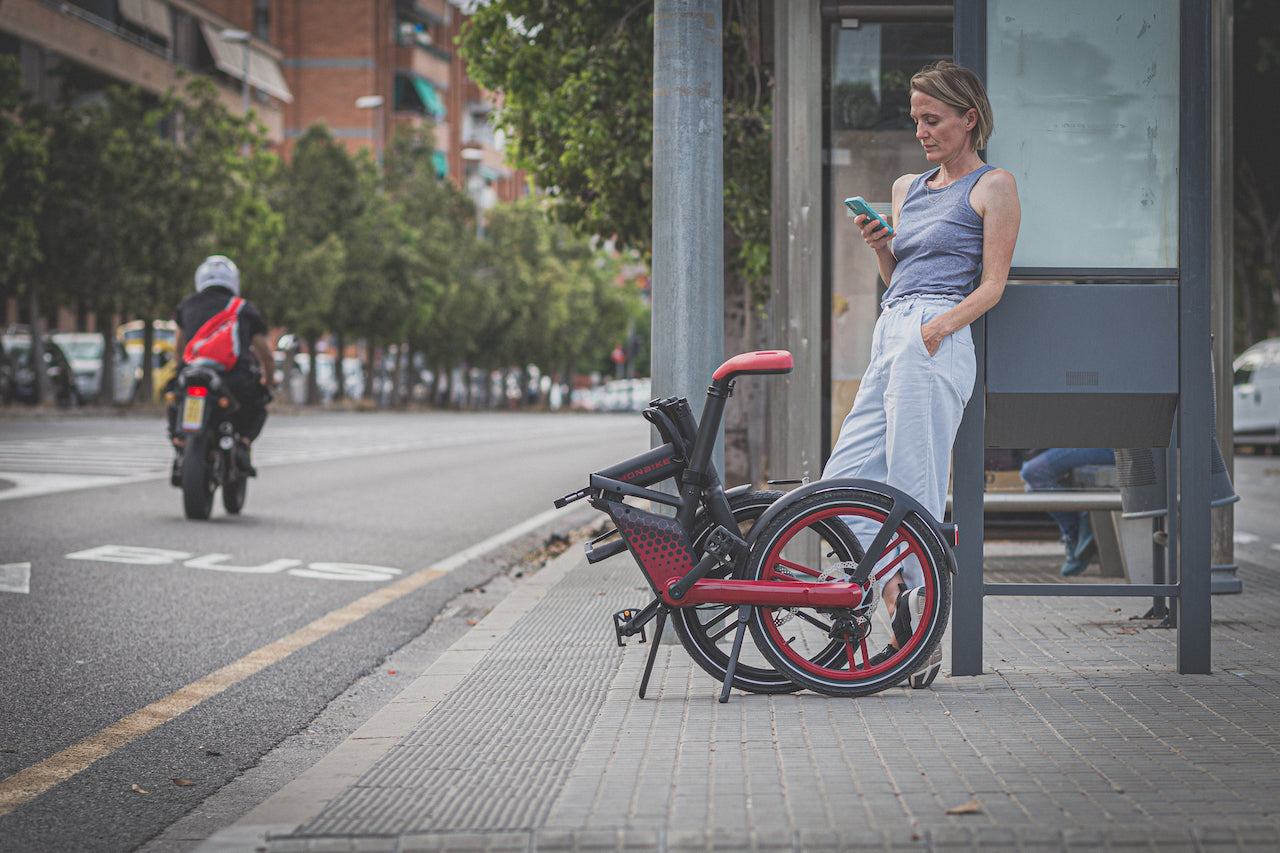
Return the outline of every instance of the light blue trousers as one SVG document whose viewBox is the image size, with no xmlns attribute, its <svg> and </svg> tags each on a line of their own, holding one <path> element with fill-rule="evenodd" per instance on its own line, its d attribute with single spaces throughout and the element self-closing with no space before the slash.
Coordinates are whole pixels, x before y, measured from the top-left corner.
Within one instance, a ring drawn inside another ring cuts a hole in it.
<svg viewBox="0 0 1280 853">
<path fill-rule="evenodd" d="M 930 356 L 923 342 L 920 326 L 954 306 L 958 299 L 918 295 L 887 301 L 873 332 L 871 360 L 822 475 L 823 479 L 853 477 L 886 483 L 916 498 L 938 521 L 943 519 L 949 477 L 952 448 L 965 406 L 975 387 L 976 359 L 971 335 L 967 326 L 946 338 L 935 355 Z M 899 565 L 908 588 L 923 584 L 922 570 L 912 558 Z M 848 522 L 865 548 L 879 528 L 873 524 L 849 517 Z M 892 571 L 880 579 L 883 586 L 892 578 Z"/>
</svg>

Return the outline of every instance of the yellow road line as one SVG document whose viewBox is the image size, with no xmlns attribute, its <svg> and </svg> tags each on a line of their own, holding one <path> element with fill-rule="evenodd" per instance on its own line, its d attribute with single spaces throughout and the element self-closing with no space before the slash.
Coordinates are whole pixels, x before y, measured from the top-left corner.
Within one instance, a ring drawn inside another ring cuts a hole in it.
<svg viewBox="0 0 1280 853">
<path fill-rule="evenodd" d="M 0 781 L 0 818 L 27 803 L 134 740 L 267 667 L 420 588 L 427 583 L 448 573 L 449 568 L 426 568 L 368 594 L 352 603 L 318 618 L 306 626 L 247 655 L 143 708 L 48 758 Z"/>
</svg>

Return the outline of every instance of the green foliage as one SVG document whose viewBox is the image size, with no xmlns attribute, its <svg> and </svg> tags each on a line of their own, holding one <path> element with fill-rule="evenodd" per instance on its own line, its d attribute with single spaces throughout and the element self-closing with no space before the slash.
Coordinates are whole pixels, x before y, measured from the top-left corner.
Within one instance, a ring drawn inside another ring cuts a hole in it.
<svg viewBox="0 0 1280 853">
<path fill-rule="evenodd" d="M 0 56 L 0 295 L 10 291 L 21 274 L 40 259 L 37 222 L 45 180 L 48 155 L 41 125 L 31 120 L 30 108 L 20 90 L 19 66 L 16 57 Z"/>
<path fill-rule="evenodd" d="M 1280 132 L 1280 119 L 1264 94 L 1280 88 L 1280 7 L 1270 0 L 1235 0 L 1234 79 L 1236 94 L 1234 101 L 1235 216 L 1236 351 L 1241 351 L 1260 339 L 1280 334 L 1280 161 L 1276 160 L 1271 142 Z"/>
<path fill-rule="evenodd" d="M 643 310 L 636 293 L 617 284 L 617 261 L 563 225 L 551 222 L 537 201 L 490 210 L 487 237 L 480 239 L 475 205 L 464 192 L 436 175 L 432 131 L 399 132 L 385 150 L 386 170 L 380 174 L 367 152 L 354 157 L 321 125 L 299 137 L 287 165 L 267 149 L 260 129 L 222 106 L 212 85 L 202 79 L 158 98 L 134 89 L 111 89 L 77 107 L 32 107 L 21 99 L 15 65 L 0 58 L 0 225 L 0 284 L 39 293 L 46 304 L 81 304 L 104 317 L 162 319 L 191 288 L 193 271 L 205 255 L 217 252 L 232 257 L 241 269 L 244 290 L 274 327 L 286 329 L 312 345 L 329 332 L 378 345 L 407 344 L 444 373 L 461 364 L 484 364 L 497 368 L 535 363 L 552 373 L 580 364 L 595 369 Z"/>
<path fill-rule="evenodd" d="M 271 322 L 284 326 L 309 341 L 329 330 L 335 296 L 344 280 L 349 248 L 345 238 L 351 233 L 352 224 L 365 205 L 354 163 L 322 124 L 309 128 L 294 145 L 292 161 L 279 171 L 272 202 L 283 223 L 278 259 L 268 286 L 257 293 L 255 300 Z"/>
<path fill-rule="evenodd" d="M 537 183 L 555 202 L 550 214 L 584 234 L 613 236 L 621 246 L 648 251 L 651 235 L 653 40 L 653 3 L 630 0 L 568 0 L 551 4 L 540 0 L 495 0 L 476 9 L 459 41 L 470 72 L 482 85 L 502 93 L 503 107 L 497 120 L 509 136 L 514 163 L 534 176 Z M 724 66 L 724 179 L 727 261 L 730 275 L 744 277 L 758 306 L 767 294 L 770 196 L 771 81 L 767 70 L 757 61 L 759 33 L 743 13 L 743 3 L 725 1 L 723 18 Z"/>
<path fill-rule="evenodd" d="M 597 370 L 616 344 L 624 342 L 627 328 L 645 313 L 635 286 L 620 283 L 620 262 L 591 241 L 578 237 L 565 225 L 553 222 L 547 215 L 545 202 L 533 198 L 494 210 L 488 231 L 492 262 L 486 279 L 493 294 L 495 317 L 493 349 L 498 364 L 536 363 L 561 369 Z"/>
</svg>

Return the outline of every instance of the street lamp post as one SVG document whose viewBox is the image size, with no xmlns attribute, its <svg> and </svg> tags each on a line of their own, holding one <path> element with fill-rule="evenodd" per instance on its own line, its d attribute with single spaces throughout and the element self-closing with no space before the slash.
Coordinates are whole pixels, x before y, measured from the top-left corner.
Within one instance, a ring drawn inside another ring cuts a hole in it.
<svg viewBox="0 0 1280 853">
<path fill-rule="evenodd" d="M 383 131 L 382 126 L 383 122 L 382 111 L 384 100 L 381 95 L 368 95 L 357 98 L 355 104 L 357 108 L 364 110 L 371 109 L 375 111 L 375 126 L 374 131 L 375 159 L 380 172 L 383 166 L 383 146 L 382 137 Z"/>
</svg>

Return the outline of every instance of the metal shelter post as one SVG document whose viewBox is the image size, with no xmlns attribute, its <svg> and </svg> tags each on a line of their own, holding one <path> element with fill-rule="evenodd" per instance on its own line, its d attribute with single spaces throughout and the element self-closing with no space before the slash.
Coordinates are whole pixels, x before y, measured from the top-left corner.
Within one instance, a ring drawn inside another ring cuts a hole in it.
<svg viewBox="0 0 1280 853">
<path fill-rule="evenodd" d="M 772 341 L 794 353 L 795 371 L 771 385 L 769 471 L 773 478 L 820 477 L 823 460 L 821 403 L 822 359 L 822 178 L 821 53 L 822 24 L 820 0 L 774 0 L 775 78 L 771 251 L 773 276 L 770 310 Z"/>
<path fill-rule="evenodd" d="M 696 410 L 714 370 L 723 360 L 723 93 L 720 0 L 657 0 L 654 13 L 652 297 L 653 395 L 688 397 Z M 717 465 L 723 468 L 723 440 L 717 447 Z"/>
<path fill-rule="evenodd" d="M 956 554 L 960 569 L 953 586 L 952 675 L 980 675 L 982 670 L 983 603 L 984 473 L 984 447 L 985 403 L 983 391 L 986 382 L 985 319 L 981 318 L 971 326 L 977 365 L 974 391 L 966 408 L 953 450 L 953 520 L 960 530 Z M 956 0 L 954 24 L 957 63 L 973 70 L 982 78 L 986 79 L 986 0 Z"/>
<path fill-rule="evenodd" d="M 1213 219 L 1214 40 L 1223 17 L 1213 12 L 1224 0 L 1180 0 L 1178 26 L 1177 268 L 1133 263 L 1122 267 L 1071 266 L 1013 267 L 1010 282 L 1041 281 L 1034 285 L 1011 283 L 1004 299 L 974 328 L 978 357 L 977 385 L 957 438 L 953 464 L 953 517 L 961 531 L 954 601 L 952 671 L 956 676 L 982 673 L 983 598 L 988 595 L 1171 596 L 1178 630 L 1177 667 L 1180 673 L 1209 673 L 1211 661 L 1211 475 L 1213 403 L 1210 349 L 1214 228 L 1224 227 Z M 982 460 L 985 447 L 1066 446 L 1160 447 L 1168 445 L 1171 431 L 1174 439 L 1168 458 L 1168 583 L 1145 586 L 1101 584 L 989 584 L 983 580 L 982 539 L 984 490 Z M 989 53 L 989 0 L 955 0 L 956 59 L 989 82 L 1011 87 L 1008 68 L 994 81 L 988 76 L 1004 57 Z M 1117 325 L 1117 317 L 1133 317 L 1133 326 Z M 1017 358 L 1017 354 L 1039 352 L 1040 359 Z M 1023 206 L 1052 203 L 1031 198 Z"/>
<path fill-rule="evenodd" d="M 1180 588 L 1178 603 L 1178 672 L 1209 674 L 1211 657 L 1211 585 L 1210 470 L 1212 405 L 1211 370 L 1211 232 L 1207 213 L 1213 209 L 1210 186 L 1212 93 L 1211 81 L 1212 20 L 1209 0 L 1181 0 L 1180 187 L 1179 231 L 1180 303 L 1178 445 L 1179 501 L 1169 509 L 1179 513 L 1177 575 Z"/>
</svg>

